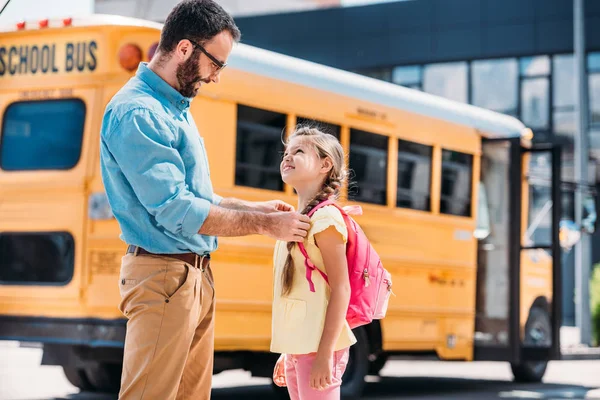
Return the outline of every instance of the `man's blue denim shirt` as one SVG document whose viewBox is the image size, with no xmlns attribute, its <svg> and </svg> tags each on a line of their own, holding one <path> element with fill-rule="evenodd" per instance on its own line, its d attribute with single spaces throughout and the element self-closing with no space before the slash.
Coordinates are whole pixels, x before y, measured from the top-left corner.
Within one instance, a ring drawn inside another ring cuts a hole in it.
<svg viewBox="0 0 600 400">
<path fill-rule="evenodd" d="M 208 215 L 211 204 L 220 204 L 221 198 L 213 193 L 205 147 L 189 109 L 191 99 L 184 97 L 149 68 L 146 63 L 141 63 L 136 74 L 113 98 L 107 106 L 102 123 L 101 135 L 101 173 L 110 205 L 122 231 L 121 239 L 128 244 L 137 245 L 151 252 L 164 254 L 191 252 L 205 255 L 217 249 L 217 237 L 197 234 Z"/>
</svg>

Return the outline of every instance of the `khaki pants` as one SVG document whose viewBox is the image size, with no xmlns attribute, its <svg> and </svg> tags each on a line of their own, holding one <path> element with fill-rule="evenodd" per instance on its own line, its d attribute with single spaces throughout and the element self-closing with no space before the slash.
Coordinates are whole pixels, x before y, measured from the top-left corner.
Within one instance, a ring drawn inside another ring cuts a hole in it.
<svg viewBox="0 0 600 400">
<path fill-rule="evenodd" d="M 214 352 L 214 283 L 210 265 L 205 271 L 179 260 L 161 256 L 128 254 L 123 257 L 119 283 L 121 298 L 119 309 L 128 318 L 124 352 L 123 368 L 119 400 L 129 400 L 210 399 Z"/>
</svg>

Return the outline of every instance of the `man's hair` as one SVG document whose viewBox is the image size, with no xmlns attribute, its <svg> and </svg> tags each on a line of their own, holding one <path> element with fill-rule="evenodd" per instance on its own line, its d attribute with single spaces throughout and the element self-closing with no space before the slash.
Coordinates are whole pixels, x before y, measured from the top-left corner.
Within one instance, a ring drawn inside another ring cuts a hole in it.
<svg viewBox="0 0 600 400">
<path fill-rule="evenodd" d="M 226 30 L 230 32 L 235 42 L 239 42 L 241 34 L 233 19 L 222 7 L 212 0 L 184 0 L 175 6 L 168 16 L 162 29 L 160 41 L 158 49 L 162 52 L 169 53 L 173 51 L 181 40 L 186 39 L 190 39 L 202 44 L 209 41 L 221 32 Z"/>
</svg>

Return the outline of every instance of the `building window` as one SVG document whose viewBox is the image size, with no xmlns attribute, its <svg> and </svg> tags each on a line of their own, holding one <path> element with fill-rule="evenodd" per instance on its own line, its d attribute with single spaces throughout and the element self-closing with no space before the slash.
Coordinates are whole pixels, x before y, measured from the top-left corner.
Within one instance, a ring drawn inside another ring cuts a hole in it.
<svg viewBox="0 0 600 400">
<path fill-rule="evenodd" d="M 518 113 L 517 107 L 518 101 L 518 65 L 516 59 L 503 59 L 501 60 L 490 60 L 474 61 L 471 68 L 472 84 L 472 104 L 495 111 L 514 116 Z"/>
<path fill-rule="evenodd" d="M 558 55 L 553 57 L 552 85 L 553 89 L 552 93 L 553 105 L 553 130 L 555 134 L 573 137 L 575 132 L 575 78 L 574 59 L 572 55 Z"/>
<path fill-rule="evenodd" d="M 392 82 L 399 85 L 415 89 L 422 90 L 422 68 L 419 66 L 398 66 L 393 69 L 392 74 Z"/>
<path fill-rule="evenodd" d="M 350 180 L 355 183 L 349 187 L 349 198 L 352 200 L 384 205 L 387 203 L 387 171 L 388 149 L 388 137 L 354 129 L 351 129 L 350 136 L 350 150 L 349 165 L 354 174 L 350 176 Z"/>
<path fill-rule="evenodd" d="M 520 116 L 523 122 L 529 127 L 537 131 L 548 131 L 550 128 L 550 91 L 550 83 L 549 78 L 551 65 L 549 56 L 521 57 L 519 65 L 521 80 L 520 89 Z"/>
<path fill-rule="evenodd" d="M 592 53 L 588 55 L 589 90 L 590 108 L 590 124 L 600 126 L 600 52 L 596 53 Z"/>
<path fill-rule="evenodd" d="M 8 106 L 4 115 L 1 132 L 0 167 L 6 171 L 57 170 L 67 170 L 76 166 L 80 158 L 83 138 L 86 109 L 85 103 L 79 99 L 63 99 L 59 100 L 29 101 L 12 103 Z"/>
<path fill-rule="evenodd" d="M 396 203 L 397 207 L 402 207 L 426 211 L 430 211 L 430 196 L 431 168 L 433 147 L 402 140 L 398 140 L 398 168 L 397 199 Z"/>
<path fill-rule="evenodd" d="M 442 176 L 441 195 L 440 212 L 444 214 L 448 214 L 460 216 L 471 216 L 472 180 L 473 155 L 447 150 L 442 150 Z"/>
<path fill-rule="evenodd" d="M 325 133 L 330 134 L 334 136 L 340 141 L 340 136 L 341 126 L 333 124 L 313 119 L 309 118 L 299 117 L 298 115 L 296 125 L 299 126 L 306 126 L 317 129 Z"/>
<path fill-rule="evenodd" d="M 464 103 L 468 103 L 467 76 L 468 66 L 466 62 L 458 62 L 454 63 L 433 64 L 425 66 L 424 73 L 423 88 L 425 92 L 429 93 Z"/>
<path fill-rule="evenodd" d="M 236 185 L 279 191 L 283 191 L 283 183 L 281 179 L 279 166 L 283 152 L 282 136 L 286 125 L 286 115 L 278 113 L 241 105 L 239 105 L 237 119 L 236 171 L 235 180 Z"/>
<path fill-rule="evenodd" d="M 378 68 L 376 69 L 363 70 L 359 72 L 359 73 L 368 77 L 388 82 L 391 82 L 392 78 L 392 72 L 391 68 Z"/>
</svg>

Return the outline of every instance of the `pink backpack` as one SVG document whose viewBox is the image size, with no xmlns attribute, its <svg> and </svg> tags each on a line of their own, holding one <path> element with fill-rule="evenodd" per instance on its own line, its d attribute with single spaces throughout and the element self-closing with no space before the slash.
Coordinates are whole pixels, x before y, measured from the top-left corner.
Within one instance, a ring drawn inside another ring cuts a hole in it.
<svg viewBox="0 0 600 400">
<path fill-rule="evenodd" d="M 381 319 L 385 317 L 391 292 L 392 283 L 390 273 L 384 269 L 379 256 L 360 227 L 348 214 L 357 208 L 361 214 L 360 207 L 350 207 L 342 208 L 330 200 L 325 200 L 315 207 L 306 215 L 311 216 L 319 209 L 329 205 L 334 206 L 340 210 L 348 230 L 348 238 L 346 248 L 346 252 L 351 291 L 350 299 L 346 319 L 352 329 L 359 326 L 371 323 L 373 319 Z M 310 261 L 304 245 L 300 241 L 298 245 L 301 252 L 305 258 L 306 276 L 311 292 L 315 291 L 314 285 L 312 281 L 312 271 L 317 270 L 328 284 L 328 277 Z"/>
</svg>

